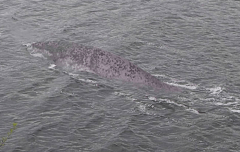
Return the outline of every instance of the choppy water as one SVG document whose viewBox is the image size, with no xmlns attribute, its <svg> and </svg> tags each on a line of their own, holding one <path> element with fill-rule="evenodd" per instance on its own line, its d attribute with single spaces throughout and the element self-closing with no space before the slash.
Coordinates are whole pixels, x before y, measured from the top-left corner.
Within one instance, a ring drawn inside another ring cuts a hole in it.
<svg viewBox="0 0 240 152">
<path fill-rule="evenodd" d="M 7 152 L 43 152 L 108 151 L 127 151 L 192 152 L 199 151 L 234 152 L 240 150 L 240 60 L 240 1 L 234 0 L 174 0 L 100 1 L 93 1 L 89 0 L 81 1 L 50 1 L 36 0 L 32 1 L 16 0 L 0 0 L 0 7 L 0 138 L 6 137 L 14 122 L 17 123 L 17 128 L 7 140 L 4 146 L 0 147 L 0 151 Z M 179 94 L 161 94 L 148 89 L 119 81 L 109 80 L 87 72 L 83 72 L 76 74 L 53 69 L 50 61 L 30 55 L 22 44 L 30 43 L 38 41 L 63 40 L 76 42 L 89 46 L 100 48 L 121 56 L 127 59 L 167 83 L 179 86 L 187 90 Z"/>
</svg>

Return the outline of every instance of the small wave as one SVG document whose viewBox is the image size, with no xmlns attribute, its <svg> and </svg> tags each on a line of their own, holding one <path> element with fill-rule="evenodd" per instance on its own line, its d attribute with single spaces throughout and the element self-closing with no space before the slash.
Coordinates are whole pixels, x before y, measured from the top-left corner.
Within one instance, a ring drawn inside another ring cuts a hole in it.
<svg viewBox="0 0 240 152">
<path fill-rule="evenodd" d="M 136 102 L 137 106 L 137 108 L 140 112 L 145 114 L 148 115 L 158 115 L 156 111 L 152 111 L 152 109 L 155 107 L 151 104 L 149 104 L 138 102 Z M 164 110 L 166 110 L 165 108 Z"/>
<path fill-rule="evenodd" d="M 192 90 L 194 90 L 198 88 L 198 86 L 193 84 L 182 84 L 172 83 L 164 82 L 170 85 L 184 88 Z"/>
<path fill-rule="evenodd" d="M 125 97 L 126 99 L 131 100 L 136 102 L 139 112 L 140 111 L 146 114 L 153 115 L 155 115 L 156 110 L 155 112 L 150 112 L 152 111 L 148 109 L 150 108 L 150 109 L 154 108 L 154 104 L 152 104 L 148 102 L 144 103 L 140 102 L 141 101 L 145 101 L 143 100 L 147 101 L 144 99 L 139 99 L 141 100 L 133 98 L 131 94 L 129 94 L 121 92 L 114 92 L 114 95 Z M 167 99 L 163 99 L 161 98 L 157 99 L 156 97 L 145 95 L 146 99 L 150 101 L 153 101 L 155 103 L 162 103 L 164 102 L 169 104 L 174 105 L 178 107 L 181 107 L 187 111 L 188 111 L 195 114 L 199 114 L 199 112 L 195 109 L 189 107 L 185 105 L 177 103 L 174 101 Z"/>
<path fill-rule="evenodd" d="M 80 81 L 94 84 L 97 84 L 97 81 L 92 80 L 88 79 L 79 78 L 79 74 L 72 73 L 64 72 L 67 74 L 71 77 Z"/>
<path fill-rule="evenodd" d="M 114 92 L 114 95 L 123 96 L 128 96 L 130 95 L 125 93 L 119 92 Z"/>
<path fill-rule="evenodd" d="M 236 105 L 240 103 L 237 102 L 231 102 L 225 103 L 219 102 L 215 102 L 214 105 L 223 106 Z"/>
<path fill-rule="evenodd" d="M 235 113 L 240 113 L 240 110 L 238 109 L 228 108 L 229 110 Z"/>
<path fill-rule="evenodd" d="M 211 93 L 209 94 L 212 94 L 217 95 L 223 91 L 223 88 L 221 87 L 215 87 L 213 88 L 207 88 L 207 91 L 208 89 Z"/>
<path fill-rule="evenodd" d="M 31 43 L 27 43 L 25 44 L 21 44 L 27 47 L 31 47 L 32 44 Z"/>
<path fill-rule="evenodd" d="M 147 112 L 146 109 L 146 105 L 141 104 L 140 103 L 138 107 L 140 111 L 146 113 Z"/>
<path fill-rule="evenodd" d="M 171 105 L 175 105 L 175 106 L 184 108 L 186 111 L 196 114 L 200 114 L 197 110 L 181 104 L 179 104 L 173 101 L 166 99 L 157 99 L 154 97 L 148 97 L 148 99 L 155 102 L 159 102 L 159 103 L 163 102 L 167 103 Z M 155 106 L 154 104 L 150 104 L 146 103 L 136 102 L 137 104 L 138 110 L 148 115 L 156 115 L 158 112 L 154 110 L 153 110 Z M 162 110 L 166 110 L 164 107 Z M 157 110 L 161 111 L 160 109 Z"/>
<path fill-rule="evenodd" d="M 222 90 L 222 88 L 213 89 L 215 88 L 213 88 L 212 92 L 214 92 L 214 93 L 210 93 L 215 95 L 217 94 L 216 98 L 209 98 L 212 104 L 216 106 L 218 106 L 222 108 L 225 108 L 232 112 L 239 113 L 240 113 L 240 110 L 235 108 L 238 108 L 240 105 L 240 99 L 237 97 L 226 94 L 220 94 L 219 96 L 219 94 Z M 220 92 L 216 93 L 215 92 L 219 91 Z M 208 90 L 210 90 L 209 88 Z"/>
<path fill-rule="evenodd" d="M 162 102 L 164 102 L 175 105 L 179 107 L 188 108 L 188 107 L 182 104 L 179 104 L 175 102 L 168 99 L 160 99 L 157 101 Z"/>
<path fill-rule="evenodd" d="M 181 107 L 187 111 L 188 111 L 195 114 L 200 114 L 197 110 L 182 104 L 176 103 L 176 102 L 169 99 L 164 99 L 160 98 L 158 99 L 155 97 L 146 95 L 145 97 L 149 100 L 154 102 L 155 103 L 163 103 L 163 102 L 167 103 L 171 105 L 174 105 L 178 107 Z M 138 106 L 139 110 L 147 114 L 150 114 L 151 113 L 151 115 L 154 114 L 152 113 L 147 110 L 149 108 L 154 108 L 154 105 L 152 104 L 142 104 L 141 102 L 137 102 L 138 104 Z M 139 101 L 136 99 L 134 100 L 133 101 L 137 100 L 135 101 Z"/>
<path fill-rule="evenodd" d="M 73 78 L 76 78 L 80 75 L 78 74 L 72 73 L 64 72 Z"/>
<path fill-rule="evenodd" d="M 198 114 L 200 113 L 196 110 L 192 108 L 187 108 L 186 110 L 192 113 Z"/>
<path fill-rule="evenodd" d="M 164 82 L 170 85 L 184 88 L 192 90 L 194 90 L 198 88 L 198 85 L 188 82 L 184 80 L 178 80 L 174 78 L 169 77 L 169 76 L 157 74 L 156 74 L 153 76 L 160 77 L 170 79 L 171 82 Z"/>
<path fill-rule="evenodd" d="M 134 101 L 138 100 L 132 97 L 131 96 L 130 94 L 119 92 L 114 92 L 113 94 L 118 96 L 122 96 L 129 100 Z"/>
<path fill-rule="evenodd" d="M 97 81 L 95 81 L 88 79 L 84 79 L 78 78 L 78 80 L 89 83 L 96 84 L 97 84 Z"/>
<path fill-rule="evenodd" d="M 156 77 L 159 77 L 168 78 L 170 78 L 165 75 L 157 74 L 152 74 Z"/>
<path fill-rule="evenodd" d="M 44 54 L 38 53 L 30 53 L 31 56 L 32 54 L 32 56 L 46 59 L 43 55 Z"/>
<path fill-rule="evenodd" d="M 50 64 L 48 68 L 51 69 L 55 70 L 56 65 L 54 64 Z"/>
<path fill-rule="evenodd" d="M 199 114 L 199 112 L 195 109 L 189 107 L 185 105 L 177 103 L 171 100 L 167 99 L 159 99 L 159 102 L 164 102 L 175 105 L 179 107 L 181 107 L 185 109 L 185 110 L 195 114 Z"/>
<path fill-rule="evenodd" d="M 149 100 L 153 101 L 157 101 L 158 100 L 154 97 L 148 97 Z"/>
</svg>

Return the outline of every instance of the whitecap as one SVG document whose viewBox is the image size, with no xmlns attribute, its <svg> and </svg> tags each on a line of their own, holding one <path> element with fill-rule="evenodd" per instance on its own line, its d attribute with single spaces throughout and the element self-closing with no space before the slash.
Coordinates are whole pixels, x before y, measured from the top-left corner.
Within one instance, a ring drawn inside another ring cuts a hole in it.
<svg viewBox="0 0 240 152">
<path fill-rule="evenodd" d="M 184 88 L 192 90 L 194 90 L 198 88 L 198 85 L 190 84 L 182 84 L 172 83 L 164 82 L 170 85 Z"/>
<path fill-rule="evenodd" d="M 163 82 L 168 84 L 170 85 L 184 88 L 192 90 L 194 90 L 198 88 L 198 85 L 188 82 L 184 80 L 180 80 L 173 78 L 170 77 L 165 75 L 156 74 L 153 76 L 160 77 L 170 79 L 171 82 Z"/>
<path fill-rule="evenodd" d="M 38 53 L 30 53 L 31 56 L 32 54 L 32 56 L 46 59 L 47 58 L 42 55 L 44 54 Z"/>
<path fill-rule="evenodd" d="M 156 97 L 148 97 L 149 100 L 153 101 L 157 101 Z"/>
<path fill-rule="evenodd" d="M 217 95 L 223 91 L 223 88 L 221 87 L 215 87 L 213 88 L 207 88 L 207 91 L 208 89 L 211 93 L 212 94 L 216 94 Z"/>
<path fill-rule="evenodd" d="M 48 68 L 51 69 L 55 69 L 56 65 L 54 64 L 50 64 Z"/>
<path fill-rule="evenodd" d="M 236 113 L 240 113 L 240 110 L 238 109 L 227 108 L 229 109 L 229 110 Z"/>
</svg>

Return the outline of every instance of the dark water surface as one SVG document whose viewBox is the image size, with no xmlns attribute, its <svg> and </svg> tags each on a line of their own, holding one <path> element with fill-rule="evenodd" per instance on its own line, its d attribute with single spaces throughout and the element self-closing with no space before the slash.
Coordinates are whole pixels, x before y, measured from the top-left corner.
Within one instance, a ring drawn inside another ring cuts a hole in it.
<svg viewBox="0 0 240 152">
<path fill-rule="evenodd" d="M 240 30 L 240 1 L 234 0 L 152 0 L 94 1 L 88 0 L 82 1 L 72 0 L 52 1 L 34 0 L 30 1 L 18 0 L 0 0 L 0 138 L 6 137 L 14 122 L 17 123 L 17 128 L 7 140 L 4 146 L 0 147 L 0 151 L 7 152 L 71 152 L 80 151 L 111 152 L 126 151 L 133 152 L 137 151 L 182 152 L 198 152 L 202 151 L 217 152 L 236 152 L 240 150 Z M 106 79 L 87 72 L 73 73 L 65 73 L 58 67 L 52 69 L 51 61 L 29 54 L 23 44 L 51 40 L 63 40 L 96 47 L 113 53 L 125 58 L 157 77 L 164 82 L 181 87 L 185 90 L 179 94 L 166 94 L 119 81 Z"/>
</svg>

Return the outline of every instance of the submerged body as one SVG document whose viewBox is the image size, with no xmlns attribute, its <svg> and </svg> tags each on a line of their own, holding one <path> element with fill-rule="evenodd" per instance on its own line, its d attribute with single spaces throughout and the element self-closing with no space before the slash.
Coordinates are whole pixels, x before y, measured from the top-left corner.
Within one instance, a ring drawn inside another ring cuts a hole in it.
<svg viewBox="0 0 240 152">
<path fill-rule="evenodd" d="M 179 87 L 172 86 L 162 82 L 158 79 L 127 60 L 123 58 L 106 51 L 96 48 L 88 47 L 75 43 L 68 42 L 64 41 L 50 41 L 46 42 L 37 42 L 30 45 L 31 49 L 34 53 L 38 52 L 42 54 L 46 57 L 54 61 L 57 66 L 60 66 L 66 69 L 71 69 L 75 71 L 84 70 L 95 73 L 103 77 L 110 78 L 119 79 L 124 81 L 136 83 L 141 85 L 145 85 L 153 87 L 155 89 L 159 89 L 165 91 L 179 91 Z"/>
</svg>

